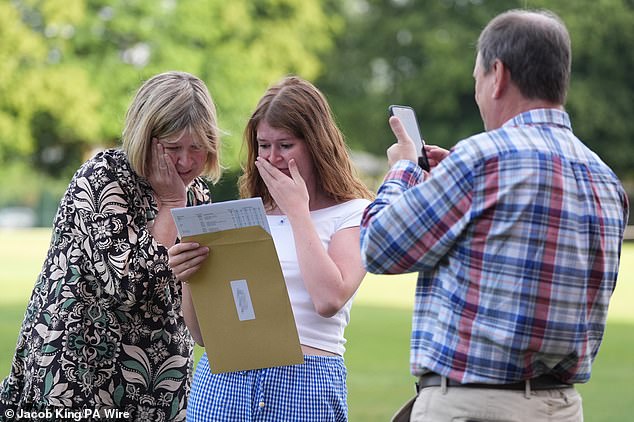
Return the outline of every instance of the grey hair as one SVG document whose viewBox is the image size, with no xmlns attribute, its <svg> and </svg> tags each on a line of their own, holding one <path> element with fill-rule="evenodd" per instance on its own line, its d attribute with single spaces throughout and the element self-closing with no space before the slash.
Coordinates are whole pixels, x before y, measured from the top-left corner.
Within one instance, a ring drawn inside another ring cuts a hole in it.
<svg viewBox="0 0 634 422">
<path fill-rule="evenodd" d="M 517 85 L 522 95 L 530 99 L 540 99 L 559 104 L 564 104 L 569 84 L 571 68 L 571 44 L 570 37 L 565 25 L 559 17 L 550 11 L 542 10 L 533 11 L 523 10 L 510 10 L 499 15 L 489 22 L 480 35 L 477 48 L 485 74 L 489 72 L 494 61 L 498 59 L 509 69 L 512 81 Z"/>
</svg>

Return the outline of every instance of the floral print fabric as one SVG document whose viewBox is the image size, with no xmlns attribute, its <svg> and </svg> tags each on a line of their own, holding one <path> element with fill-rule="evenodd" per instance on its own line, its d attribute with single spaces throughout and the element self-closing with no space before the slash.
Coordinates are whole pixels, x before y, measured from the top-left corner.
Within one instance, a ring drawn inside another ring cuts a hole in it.
<svg viewBox="0 0 634 422">
<path fill-rule="evenodd" d="M 153 238 L 149 230 L 158 209 L 150 185 L 133 172 L 123 151 L 114 149 L 99 153 L 80 168 L 73 178 L 60 204 L 55 220 L 50 248 L 34 288 L 19 335 L 10 375 L 0 384 L 0 420 L 5 414 L 4 410 L 30 412 L 51 409 L 117 409 L 128 414 L 128 420 L 160 422 L 184 420 L 186 403 L 191 381 L 193 342 L 183 320 L 181 309 L 181 287 L 168 266 L 167 249 Z M 188 206 L 209 202 L 209 190 L 201 178 L 193 182 L 188 192 Z"/>
</svg>

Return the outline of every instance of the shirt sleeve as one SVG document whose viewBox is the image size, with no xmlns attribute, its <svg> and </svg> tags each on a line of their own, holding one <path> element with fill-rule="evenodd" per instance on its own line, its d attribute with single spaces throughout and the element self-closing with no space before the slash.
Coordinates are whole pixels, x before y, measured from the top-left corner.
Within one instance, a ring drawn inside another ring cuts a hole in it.
<svg viewBox="0 0 634 422">
<path fill-rule="evenodd" d="M 387 174 L 374 202 L 367 207 L 361 222 L 361 255 L 368 272 L 380 274 L 394 274 L 421 271 L 430 272 L 449 250 L 468 224 L 472 198 L 471 187 L 472 177 L 469 165 L 462 161 L 459 153 L 453 151 L 425 178 L 423 171 L 415 163 L 405 160 L 398 161 Z"/>
<path fill-rule="evenodd" d="M 130 272 L 130 263 L 139 245 L 143 243 L 145 234 L 139 228 L 139 222 L 131 212 L 131 200 L 122 187 L 121 180 L 117 176 L 110 158 L 103 155 L 86 163 L 75 175 L 66 193 L 61 205 L 59 215 L 64 220 L 55 226 L 60 227 L 62 237 L 60 245 L 68 244 L 68 248 L 57 255 L 60 261 L 59 269 L 68 268 L 66 278 L 73 279 L 71 274 L 76 273 L 78 277 L 94 277 L 105 294 L 111 296 L 118 296 L 123 282 L 128 280 Z"/>
<path fill-rule="evenodd" d="M 337 230 L 340 230 L 352 227 L 359 227 L 361 222 L 362 215 L 366 207 L 370 202 L 370 201 L 363 199 L 350 200 L 348 208 L 338 223 Z"/>
</svg>

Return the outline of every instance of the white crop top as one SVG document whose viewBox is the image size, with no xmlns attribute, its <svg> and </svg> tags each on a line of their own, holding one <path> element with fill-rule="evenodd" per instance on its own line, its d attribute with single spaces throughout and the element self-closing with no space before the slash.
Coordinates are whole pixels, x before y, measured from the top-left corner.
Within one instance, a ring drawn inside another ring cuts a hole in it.
<svg viewBox="0 0 634 422">
<path fill-rule="evenodd" d="M 285 215 L 267 215 L 274 242 L 280 261 L 295 319 L 301 344 L 335 353 L 342 356 L 345 351 L 344 329 L 349 323 L 352 298 L 333 316 L 325 319 L 316 312 L 308 292 L 305 287 L 298 263 L 294 239 L 291 226 Z M 310 212 L 311 218 L 324 247 L 328 249 L 332 235 L 339 230 L 351 227 L 359 226 L 363 211 L 370 201 L 363 199 L 355 199 L 334 206 Z"/>
</svg>

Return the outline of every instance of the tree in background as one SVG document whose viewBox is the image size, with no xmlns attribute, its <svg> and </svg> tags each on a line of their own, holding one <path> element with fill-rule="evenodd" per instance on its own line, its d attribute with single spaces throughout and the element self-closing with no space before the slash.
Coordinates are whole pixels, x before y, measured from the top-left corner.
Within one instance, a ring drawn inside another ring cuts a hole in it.
<svg viewBox="0 0 634 422">
<path fill-rule="evenodd" d="M 0 207 L 13 203 L 37 207 L 44 194 L 56 203 L 71 174 L 94 148 L 118 145 L 126 106 L 138 85 L 154 73 L 175 69 L 189 71 L 207 82 L 218 108 L 220 126 L 225 130 L 223 154 L 228 177 L 216 188 L 221 199 L 235 194 L 233 180 L 239 171 L 241 135 L 249 114 L 266 87 L 291 72 L 313 81 L 325 92 L 352 148 L 382 157 L 393 139 L 387 124 L 387 106 L 394 103 L 411 104 L 417 111 L 423 135 L 430 142 L 450 148 L 457 140 L 482 130 L 482 123 L 474 101 L 472 72 L 476 38 L 486 22 L 499 12 L 513 7 L 548 8 L 558 13 L 570 29 L 573 45 L 573 76 L 567 107 L 573 119 L 575 132 L 611 166 L 634 192 L 634 121 L 631 117 L 634 101 L 634 54 L 634 5 L 631 0 L 579 0 L 572 2 L 537 0 L 32 0 L 0 0 L 0 191 Z"/>
<path fill-rule="evenodd" d="M 420 0 L 349 0 L 342 3 L 341 12 L 345 17 L 345 29 L 336 40 L 336 46 L 325 59 L 326 71 L 316 82 L 324 91 L 331 101 L 350 144 L 354 147 L 382 155 L 394 139 L 387 124 L 387 108 L 389 104 L 409 104 L 417 110 L 421 130 L 430 143 L 450 147 L 458 140 L 484 129 L 473 96 L 472 72 L 475 55 L 475 44 L 480 31 L 494 15 L 511 8 L 547 8 L 559 14 L 568 26 L 573 44 L 572 82 L 567 105 L 577 135 L 594 150 L 626 181 L 634 179 L 634 109 L 634 53 L 634 3 L 624 0 L 533 1 L 451 0 L 428 1 Z"/>
<path fill-rule="evenodd" d="M 0 206 L 15 200 L 15 196 L 21 196 L 20 202 L 34 202 L 44 180 L 60 180 L 56 188 L 61 192 L 71 174 L 95 147 L 108 147 L 118 144 L 126 108 L 131 97 L 142 81 L 156 73 L 174 69 L 188 71 L 202 78 L 208 85 L 218 107 L 219 123 L 226 134 L 223 140 L 225 164 L 234 169 L 238 167 L 242 131 L 253 107 L 266 88 L 288 73 L 296 73 L 308 79 L 315 78 L 321 70 L 319 56 L 329 48 L 338 20 L 326 15 L 319 1 L 291 0 L 128 0 L 15 0 L 0 2 L 0 151 L 0 179 L 4 187 L 0 196 Z"/>
<path fill-rule="evenodd" d="M 60 176 L 64 156 L 77 157 L 77 148 L 81 143 L 94 138 L 97 132 L 97 94 L 92 88 L 87 74 L 70 63 L 52 63 L 55 59 L 48 47 L 45 35 L 31 29 L 33 24 L 39 24 L 34 16 L 22 16 L 15 3 L 1 2 L 0 7 L 0 166 L 3 188 L 0 192 L 0 200 L 8 201 L 19 196 L 26 203 L 38 201 L 39 185 L 42 180 L 40 169 L 54 176 Z"/>
</svg>

